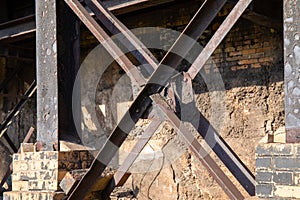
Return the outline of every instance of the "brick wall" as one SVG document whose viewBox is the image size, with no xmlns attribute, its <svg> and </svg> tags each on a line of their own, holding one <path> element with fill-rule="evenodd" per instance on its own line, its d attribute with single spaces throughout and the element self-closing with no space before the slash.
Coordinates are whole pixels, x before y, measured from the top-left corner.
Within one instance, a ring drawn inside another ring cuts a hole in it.
<svg viewBox="0 0 300 200">
<path fill-rule="evenodd" d="M 39 195 L 46 199 L 51 200 L 57 199 L 61 199 L 65 195 L 60 188 L 59 184 L 64 177 L 67 172 L 77 169 L 85 169 L 89 168 L 94 158 L 92 154 L 94 153 L 86 150 L 82 150 L 78 151 L 73 151 L 63 152 L 53 151 L 31 152 L 23 152 L 13 155 L 12 191 L 4 193 L 4 199 L 8 200 L 12 199 L 16 200 L 23 199 L 40 199 Z"/>
<path fill-rule="evenodd" d="M 300 198 L 300 192 L 299 194 L 300 186 L 300 144 L 277 144 L 272 143 L 268 144 L 261 144 L 257 146 L 256 153 L 256 179 L 257 183 L 256 188 L 256 195 L 262 198 L 287 199 Z"/>
<path fill-rule="evenodd" d="M 259 73 L 259 74 L 268 72 L 268 69 L 272 68 L 279 72 L 278 68 L 283 66 L 283 48 L 282 35 L 281 30 L 278 30 L 257 25 L 244 19 L 240 19 L 215 51 L 211 60 L 216 64 L 215 67 L 217 67 L 219 72 L 223 75 L 223 79 L 228 89 L 231 87 L 240 86 L 244 85 L 233 85 L 232 80 L 236 78 L 236 75 L 241 75 L 243 76 L 238 78 L 242 80 L 248 75 L 252 73 Z M 254 85 L 262 84 L 264 80 L 257 80 L 257 82 L 253 82 L 251 75 L 243 84 Z M 205 66 L 205 72 L 208 73 L 211 71 L 211 62 L 207 62 Z M 283 73 L 281 76 L 277 77 L 273 81 L 283 81 Z M 206 44 L 207 39 L 199 42 Z M 280 72 L 283 72 L 282 68 Z"/>
</svg>

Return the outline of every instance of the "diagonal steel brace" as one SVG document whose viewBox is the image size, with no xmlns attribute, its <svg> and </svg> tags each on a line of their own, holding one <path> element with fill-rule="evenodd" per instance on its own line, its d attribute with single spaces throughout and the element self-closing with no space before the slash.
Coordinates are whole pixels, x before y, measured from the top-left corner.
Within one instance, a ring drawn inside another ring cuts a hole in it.
<svg viewBox="0 0 300 200">
<path fill-rule="evenodd" d="M 161 67 L 159 67 L 154 73 L 142 91 L 138 96 L 131 107 L 129 109 L 124 118 L 120 121 L 119 125 L 122 125 L 123 128 L 127 127 L 125 131 L 120 129 L 119 127 L 116 127 L 109 139 L 115 146 L 120 146 L 125 139 L 127 135 L 127 131 L 129 132 L 134 124 L 129 124 L 127 119 L 131 118 L 135 122 L 141 117 L 151 103 L 151 99 L 149 99 L 149 95 L 156 93 L 162 90 L 162 86 L 159 86 L 151 84 L 151 80 L 154 82 L 160 81 L 161 85 L 165 85 L 169 79 L 174 73 L 174 72 L 166 70 Z M 116 151 L 111 149 L 111 145 L 105 145 L 96 158 L 100 158 L 105 163 L 99 163 L 99 161 L 95 159 L 90 170 L 86 175 L 81 181 L 78 186 L 83 185 L 85 186 L 93 184 L 87 181 L 94 178 L 91 178 L 96 175 L 94 179 L 100 176 L 106 165 L 114 155 Z M 239 4 L 249 5 L 250 1 L 242 0 L 237 4 L 239 7 L 243 7 Z M 75 190 L 69 198 L 74 197 L 77 192 L 77 195 L 80 190 Z M 240 15 L 238 14 L 234 17 L 238 18 Z M 162 76 L 162 74 L 167 74 L 167 76 Z M 228 30 L 229 29 L 233 26 L 229 26 Z M 68 0 L 65 1 L 68 2 Z"/>
</svg>

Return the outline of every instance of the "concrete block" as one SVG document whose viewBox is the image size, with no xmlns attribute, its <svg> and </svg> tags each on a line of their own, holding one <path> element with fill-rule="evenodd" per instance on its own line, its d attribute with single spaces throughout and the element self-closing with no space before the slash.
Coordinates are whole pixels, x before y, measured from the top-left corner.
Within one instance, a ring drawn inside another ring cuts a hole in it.
<svg viewBox="0 0 300 200">
<path fill-rule="evenodd" d="M 256 196 L 263 198 L 273 197 L 274 185 L 272 184 L 257 184 L 256 187 Z"/>
<path fill-rule="evenodd" d="M 271 143 L 261 143 L 257 146 L 256 150 L 256 154 L 258 157 L 269 156 L 290 156 L 294 155 L 294 144 L 289 144 Z"/>
<path fill-rule="evenodd" d="M 300 169 L 300 158 L 293 158 L 279 157 L 275 157 L 274 162 L 274 166 L 276 169 L 280 169 L 291 170 Z"/>
<path fill-rule="evenodd" d="M 273 167 L 272 163 L 270 162 L 272 161 L 271 158 L 272 157 L 257 157 L 256 160 L 256 168 L 257 170 L 262 169 L 269 169 Z"/>
<path fill-rule="evenodd" d="M 258 171 L 256 175 L 256 181 L 259 183 L 270 183 L 272 180 L 273 174 L 272 172 L 268 172 Z"/>
<path fill-rule="evenodd" d="M 13 182 L 12 183 L 12 191 L 28 191 L 29 189 L 29 182 L 27 181 L 15 181 Z"/>
<path fill-rule="evenodd" d="M 294 181 L 293 180 L 293 173 L 291 172 L 276 172 L 275 174 L 274 172 L 273 180 L 276 184 L 281 185 L 293 185 Z"/>
<path fill-rule="evenodd" d="M 294 144 L 273 144 L 273 155 L 278 156 L 292 156 L 294 153 L 293 148 L 294 150 L 293 145 Z"/>
<path fill-rule="evenodd" d="M 269 156 L 273 155 L 273 144 L 268 143 L 266 144 L 259 144 L 256 148 L 256 152 L 257 156 Z"/>
</svg>

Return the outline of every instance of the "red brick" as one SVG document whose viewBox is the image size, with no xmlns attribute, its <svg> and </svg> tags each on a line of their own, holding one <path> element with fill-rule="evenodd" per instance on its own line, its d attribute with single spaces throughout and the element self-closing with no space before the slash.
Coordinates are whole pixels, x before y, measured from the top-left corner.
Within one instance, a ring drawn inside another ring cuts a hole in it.
<svg viewBox="0 0 300 200">
<path fill-rule="evenodd" d="M 233 51 L 235 52 L 230 52 L 229 54 L 230 58 L 231 56 L 235 56 L 242 55 L 242 52 L 240 51 Z"/>
<path fill-rule="evenodd" d="M 256 63 L 259 61 L 256 59 L 249 59 L 247 60 L 242 60 L 237 63 L 240 65 L 244 65 Z"/>
<path fill-rule="evenodd" d="M 229 47 L 225 49 L 225 52 L 232 52 L 236 50 L 234 47 Z"/>
<path fill-rule="evenodd" d="M 271 57 L 266 57 L 265 58 L 261 58 L 260 57 L 259 62 L 273 62 L 273 58 Z"/>
<path fill-rule="evenodd" d="M 241 66 L 237 66 L 237 70 L 241 70 L 249 68 L 248 67 L 248 65 L 243 65 Z"/>
<path fill-rule="evenodd" d="M 271 47 L 263 47 L 265 48 L 260 48 L 256 49 L 257 54 L 258 53 L 263 52 L 270 52 L 271 51 Z"/>
<path fill-rule="evenodd" d="M 242 53 L 244 55 L 248 55 L 256 53 L 256 50 L 254 49 L 245 49 L 247 50 L 243 50 Z"/>
<path fill-rule="evenodd" d="M 243 50 L 250 49 L 250 46 L 248 45 L 244 45 L 246 46 L 239 46 L 236 48 L 238 51 Z"/>
</svg>

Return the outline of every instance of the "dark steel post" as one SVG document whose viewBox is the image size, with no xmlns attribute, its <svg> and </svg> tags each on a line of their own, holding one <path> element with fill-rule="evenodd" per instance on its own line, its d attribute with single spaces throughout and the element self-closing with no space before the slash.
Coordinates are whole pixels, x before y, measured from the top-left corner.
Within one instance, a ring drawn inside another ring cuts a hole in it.
<svg viewBox="0 0 300 200">
<path fill-rule="evenodd" d="M 299 80 L 300 70 L 300 43 L 299 36 L 300 28 L 299 24 L 300 12 L 299 8 L 300 6 L 300 0 L 286 0 L 288 1 L 283 1 L 284 5 L 284 69 L 285 96 L 285 114 L 286 136 L 286 142 L 293 143 L 300 142 L 300 84 Z"/>
<path fill-rule="evenodd" d="M 36 1 L 36 22 L 37 54 L 37 135 L 37 139 L 40 145 L 38 147 L 42 150 L 50 150 L 57 149 L 59 136 L 59 133 L 62 133 L 61 138 L 65 137 L 69 140 L 73 140 L 77 141 L 76 133 L 72 115 L 72 91 L 76 73 L 79 67 L 79 25 L 76 17 L 62 1 L 49 0 L 47 1 Z"/>
<path fill-rule="evenodd" d="M 36 1 L 36 29 L 37 27 L 36 35 L 37 57 L 37 87 L 38 85 L 37 94 L 37 141 L 42 145 L 40 145 L 43 150 L 53 150 L 53 145 L 58 143 L 58 95 L 57 56 L 57 24 L 56 20 L 57 16 L 56 13 L 57 7 L 56 0 L 51 0 L 47 1 Z"/>
</svg>

